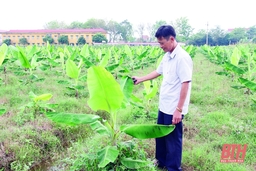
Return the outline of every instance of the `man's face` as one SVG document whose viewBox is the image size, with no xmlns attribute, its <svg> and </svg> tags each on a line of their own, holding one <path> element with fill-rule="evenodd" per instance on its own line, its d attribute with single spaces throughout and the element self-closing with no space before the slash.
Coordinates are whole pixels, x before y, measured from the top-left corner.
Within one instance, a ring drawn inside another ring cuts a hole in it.
<svg viewBox="0 0 256 171">
<path fill-rule="evenodd" d="M 164 52 L 171 52 L 174 48 L 173 49 L 174 45 L 174 39 L 171 35 L 168 40 L 162 37 L 161 38 L 157 38 L 158 42 L 159 43 L 161 48 L 162 48 Z"/>
</svg>

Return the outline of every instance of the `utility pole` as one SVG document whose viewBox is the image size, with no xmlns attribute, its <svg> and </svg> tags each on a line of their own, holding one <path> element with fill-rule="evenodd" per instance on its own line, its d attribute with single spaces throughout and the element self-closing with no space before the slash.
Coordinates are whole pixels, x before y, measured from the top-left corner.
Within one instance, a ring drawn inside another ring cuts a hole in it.
<svg viewBox="0 0 256 171">
<path fill-rule="evenodd" d="M 206 36 L 206 45 L 208 45 L 208 21 L 207 23 Z"/>
</svg>

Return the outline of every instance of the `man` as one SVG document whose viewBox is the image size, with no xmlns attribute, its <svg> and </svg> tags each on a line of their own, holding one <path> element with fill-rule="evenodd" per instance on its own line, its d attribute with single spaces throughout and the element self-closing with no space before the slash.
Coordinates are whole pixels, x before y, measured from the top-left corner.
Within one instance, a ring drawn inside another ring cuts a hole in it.
<svg viewBox="0 0 256 171">
<path fill-rule="evenodd" d="M 182 120 L 184 115 L 188 113 L 188 109 L 190 97 L 192 76 L 193 64 L 192 60 L 189 54 L 177 43 L 176 39 L 176 35 L 175 31 L 173 27 L 169 25 L 165 25 L 160 27 L 157 31 L 155 35 L 159 43 L 161 48 L 166 52 L 160 64 L 156 70 L 145 76 L 141 77 L 136 76 L 132 77 L 136 85 L 142 82 L 153 79 L 161 75 L 163 76 L 163 78 L 160 90 L 159 101 L 159 107 L 157 123 L 166 125 L 175 124 L 175 128 L 173 132 L 166 136 L 160 138 L 156 138 L 156 156 L 157 164 L 159 168 L 165 168 L 169 171 L 181 171 L 182 149 L 182 141 L 183 131 Z"/>
</svg>

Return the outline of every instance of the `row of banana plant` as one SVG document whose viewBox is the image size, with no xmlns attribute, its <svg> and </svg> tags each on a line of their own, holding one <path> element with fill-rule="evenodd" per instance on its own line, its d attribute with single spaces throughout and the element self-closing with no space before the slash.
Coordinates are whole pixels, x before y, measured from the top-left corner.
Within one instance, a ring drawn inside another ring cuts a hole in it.
<svg viewBox="0 0 256 171">
<path fill-rule="evenodd" d="M 41 111 L 51 120 L 55 122 L 70 125 L 89 124 L 93 130 L 100 134 L 108 136 L 109 144 L 98 152 L 99 168 L 104 168 L 110 163 L 114 163 L 118 158 L 125 167 L 131 169 L 136 169 L 147 166 L 148 162 L 137 159 L 128 158 L 124 156 L 120 159 L 120 152 L 117 147 L 117 141 L 121 133 L 123 132 L 136 138 L 142 139 L 162 137 L 170 133 L 174 129 L 175 125 L 161 125 L 155 124 L 133 125 L 122 125 L 119 129 L 116 122 L 120 109 L 129 105 L 136 105 L 142 101 L 133 94 L 133 82 L 129 75 L 130 72 L 135 69 L 142 69 L 153 63 L 159 63 L 163 54 L 161 48 L 151 47 L 132 47 L 126 46 L 118 47 L 114 46 L 110 47 L 93 47 L 86 45 L 82 47 L 71 47 L 67 46 L 61 47 L 52 46 L 48 44 L 46 47 L 40 47 L 34 46 L 22 47 L 6 46 L 4 43 L 0 48 L 0 68 L 6 75 L 6 71 L 9 70 L 17 75 L 27 75 L 29 81 L 25 81 L 27 85 L 33 81 L 42 81 L 46 78 L 39 78 L 35 75 L 35 71 L 39 69 L 42 71 L 51 70 L 62 75 L 65 80 L 66 76 L 73 80 L 73 88 L 78 90 L 78 84 L 80 80 L 86 81 L 90 97 L 87 103 L 93 111 L 104 110 L 110 115 L 109 120 L 104 120 L 97 115 L 91 114 L 61 113 L 51 110 L 51 112 L 48 110 Z M 30 92 L 31 103 L 20 108 L 23 110 L 28 107 L 33 107 L 39 111 L 41 106 L 50 109 L 48 105 L 42 106 L 38 105 L 40 101 L 48 101 L 53 95 L 48 93 L 37 96 L 32 92 Z M 144 82 L 145 92 L 144 94 L 146 99 L 149 100 L 157 94 L 158 86 L 157 81 L 149 82 Z M 193 54 L 196 48 L 190 46 L 185 49 Z M 2 115 L 7 111 L 4 109 L 0 109 L 0 115 Z M 116 82 L 118 77 L 121 83 Z"/>
<path fill-rule="evenodd" d="M 256 76 L 256 48 L 255 44 L 238 44 L 240 45 L 232 46 L 218 46 L 214 47 L 206 46 L 206 45 L 201 47 L 204 52 L 206 57 L 212 62 L 219 65 L 224 69 L 220 72 L 216 72 L 216 74 L 223 75 L 230 77 L 234 83 L 233 88 L 238 89 L 243 89 L 245 90 L 245 94 L 252 95 L 256 90 L 256 80 L 255 82 Z M 251 100 L 255 103 L 252 105 L 256 105 L 256 99 Z"/>
</svg>

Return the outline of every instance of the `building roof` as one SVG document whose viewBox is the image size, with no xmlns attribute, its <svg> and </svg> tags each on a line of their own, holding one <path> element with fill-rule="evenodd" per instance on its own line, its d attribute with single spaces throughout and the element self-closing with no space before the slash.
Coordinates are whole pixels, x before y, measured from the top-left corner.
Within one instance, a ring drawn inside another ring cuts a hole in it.
<svg viewBox="0 0 256 171">
<path fill-rule="evenodd" d="M 95 28 L 97 29 L 52 29 L 50 30 L 46 29 L 30 30 L 13 30 L 5 31 L 2 33 L 96 33 L 100 32 L 102 33 L 106 33 L 106 31 L 105 30 L 100 28 Z"/>
</svg>

